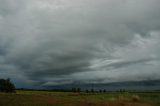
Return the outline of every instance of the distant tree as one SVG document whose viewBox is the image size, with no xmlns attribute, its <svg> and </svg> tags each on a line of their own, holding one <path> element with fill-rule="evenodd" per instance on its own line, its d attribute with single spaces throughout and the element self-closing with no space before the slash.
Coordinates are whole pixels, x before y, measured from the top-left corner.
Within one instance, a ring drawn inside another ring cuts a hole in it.
<svg viewBox="0 0 160 106">
<path fill-rule="evenodd" d="M 104 88 L 103 93 L 106 93 L 106 90 Z"/>
<path fill-rule="evenodd" d="M 94 93 L 95 92 L 94 89 L 91 89 L 91 92 Z"/>
<path fill-rule="evenodd" d="M 125 92 L 125 90 L 124 89 L 120 89 L 120 92 Z"/>
<path fill-rule="evenodd" d="M 99 90 L 99 93 L 102 93 L 102 90 Z"/>
<path fill-rule="evenodd" d="M 0 92 L 5 92 L 7 93 L 11 92 L 15 92 L 15 87 L 13 83 L 12 84 L 9 78 L 8 79 L 4 80 L 6 79 L 0 79 Z"/>
<path fill-rule="evenodd" d="M 72 92 L 76 92 L 76 88 L 72 88 Z"/>
<path fill-rule="evenodd" d="M 81 89 L 79 88 L 77 88 L 77 92 L 81 92 Z"/>
<path fill-rule="evenodd" d="M 86 89 L 86 93 L 89 93 L 89 91 L 90 90 Z"/>
</svg>

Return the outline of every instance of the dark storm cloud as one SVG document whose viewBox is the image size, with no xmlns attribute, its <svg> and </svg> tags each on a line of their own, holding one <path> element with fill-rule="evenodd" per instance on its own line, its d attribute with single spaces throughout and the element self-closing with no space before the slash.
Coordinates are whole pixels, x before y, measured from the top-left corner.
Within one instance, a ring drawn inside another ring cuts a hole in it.
<svg viewBox="0 0 160 106">
<path fill-rule="evenodd" d="M 137 80 L 144 80 L 151 76 L 150 80 L 159 78 L 159 65 L 160 41 L 160 13 L 159 0 L 116 0 L 77 0 L 79 1 L 71 0 L 28 0 L 27 1 L 21 0 L 2 0 L 0 3 L 0 66 L 0 77 L 9 77 L 27 83 L 39 84 L 44 86 L 71 83 L 77 81 L 84 82 L 91 81 L 101 83 L 116 81 Z M 154 78 L 152 73 L 157 74 Z"/>
</svg>

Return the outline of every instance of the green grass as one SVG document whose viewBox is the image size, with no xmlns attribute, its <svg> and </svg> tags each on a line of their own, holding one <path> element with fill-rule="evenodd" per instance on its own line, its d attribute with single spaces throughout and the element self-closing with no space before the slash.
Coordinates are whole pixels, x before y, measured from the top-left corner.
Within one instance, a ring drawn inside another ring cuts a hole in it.
<svg viewBox="0 0 160 106">
<path fill-rule="evenodd" d="M 16 94 L 10 94 L 0 93 L 0 106 L 160 106 L 160 92 L 151 92 L 145 93 L 141 92 L 137 93 L 129 93 L 125 92 L 121 93 L 119 92 L 101 93 L 80 93 L 62 92 L 56 92 L 38 91 L 22 91 L 18 90 Z M 137 102 L 133 102 L 131 97 L 133 96 L 131 95 L 138 95 L 140 96 L 140 100 Z"/>
</svg>

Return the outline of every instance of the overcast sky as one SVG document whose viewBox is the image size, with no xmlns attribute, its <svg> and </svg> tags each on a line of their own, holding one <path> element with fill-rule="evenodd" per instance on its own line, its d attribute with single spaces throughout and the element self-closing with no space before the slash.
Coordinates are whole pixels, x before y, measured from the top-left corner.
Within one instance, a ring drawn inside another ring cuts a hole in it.
<svg viewBox="0 0 160 106">
<path fill-rule="evenodd" d="M 47 86 L 68 84 L 77 82 L 86 83 L 104 83 L 125 81 L 160 80 L 160 0 L 0 0 L 0 78 L 10 78 L 15 81 L 17 85 L 21 83 L 30 85 Z"/>
</svg>

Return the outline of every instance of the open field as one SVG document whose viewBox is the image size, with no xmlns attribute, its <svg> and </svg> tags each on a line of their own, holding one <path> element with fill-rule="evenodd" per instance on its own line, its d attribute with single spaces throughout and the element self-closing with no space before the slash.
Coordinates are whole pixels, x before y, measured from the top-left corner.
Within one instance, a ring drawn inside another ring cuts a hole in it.
<svg viewBox="0 0 160 106">
<path fill-rule="evenodd" d="M 0 106 L 160 106 L 160 92 L 150 92 L 145 93 L 141 92 L 137 93 L 136 92 L 132 93 L 126 92 L 121 93 L 116 92 L 104 93 L 81 93 L 63 92 L 56 92 L 38 91 L 17 91 L 17 93 L 15 94 L 8 94 L 0 93 Z M 141 98 L 137 101 L 133 101 L 132 98 L 133 95 L 137 95 Z"/>
</svg>

